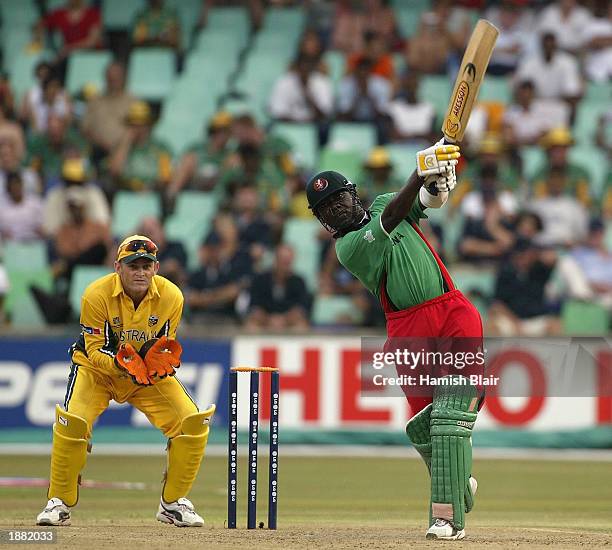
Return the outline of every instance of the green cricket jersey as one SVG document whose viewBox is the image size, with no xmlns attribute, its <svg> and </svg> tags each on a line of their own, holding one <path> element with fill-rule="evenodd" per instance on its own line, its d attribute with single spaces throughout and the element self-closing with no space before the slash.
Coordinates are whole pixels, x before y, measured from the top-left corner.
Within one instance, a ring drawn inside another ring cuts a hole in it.
<svg viewBox="0 0 612 550">
<path fill-rule="evenodd" d="M 436 260 L 426 244 L 409 222 L 418 223 L 420 218 L 427 218 L 417 197 L 408 215 L 394 230 L 387 234 L 381 223 L 381 213 L 395 195 L 395 192 L 377 196 L 370 209 L 372 219 L 364 226 L 336 240 L 336 253 L 341 264 L 362 282 L 368 290 L 380 298 L 380 286 L 383 273 L 388 277 L 386 287 L 388 296 L 397 308 L 403 309 L 417 305 L 439 296 L 444 293 L 442 276 Z"/>
</svg>

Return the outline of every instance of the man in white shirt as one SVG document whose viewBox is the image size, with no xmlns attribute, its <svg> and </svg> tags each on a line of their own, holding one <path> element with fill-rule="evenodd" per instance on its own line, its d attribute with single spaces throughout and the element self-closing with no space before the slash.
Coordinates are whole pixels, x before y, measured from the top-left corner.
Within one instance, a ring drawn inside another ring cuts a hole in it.
<svg viewBox="0 0 612 550">
<path fill-rule="evenodd" d="M 558 2 L 554 2 L 542 11 L 538 19 L 537 24 L 538 29 L 542 32 L 550 32 L 555 34 L 560 48 L 567 51 L 575 52 L 581 48 L 582 44 L 582 33 L 584 28 L 588 23 L 592 16 L 588 10 L 578 4 L 576 0 L 559 0 Z"/>
<path fill-rule="evenodd" d="M 26 242 L 43 238 L 42 229 L 42 214 L 43 208 L 41 198 L 36 194 L 25 192 L 23 183 L 18 173 L 9 173 L 6 179 L 6 195 L 0 198 L 0 235 L 4 240 Z"/>
<path fill-rule="evenodd" d="M 602 3 L 598 5 L 597 17 L 592 18 L 584 28 L 582 36 L 583 40 L 583 46 L 586 54 L 584 60 L 585 72 L 588 79 L 598 82 L 607 82 L 612 81 L 612 2 L 608 2 L 607 6 Z"/>
</svg>

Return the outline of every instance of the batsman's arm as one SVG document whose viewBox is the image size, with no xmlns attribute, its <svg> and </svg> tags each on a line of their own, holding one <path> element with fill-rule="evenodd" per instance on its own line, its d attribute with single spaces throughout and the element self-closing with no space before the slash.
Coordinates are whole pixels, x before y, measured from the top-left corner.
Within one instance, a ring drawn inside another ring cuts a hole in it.
<svg viewBox="0 0 612 550">
<path fill-rule="evenodd" d="M 416 199 L 423 184 L 424 179 L 419 176 L 415 169 L 404 186 L 386 206 L 381 215 L 381 223 L 383 228 L 389 235 L 409 213 L 415 200 Z"/>
<path fill-rule="evenodd" d="M 98 304 L 93 300 L 83 297 L 81 304 L 81 314 L 80 321 L 85 343 L 85 347 L 89 360 L 97 367 L 104 369 L 114 368 L 114 359 L 117 349 L 117 342 L 107 318 L 105 314 L 105 310 L 102 304 Z"/>
</svg>

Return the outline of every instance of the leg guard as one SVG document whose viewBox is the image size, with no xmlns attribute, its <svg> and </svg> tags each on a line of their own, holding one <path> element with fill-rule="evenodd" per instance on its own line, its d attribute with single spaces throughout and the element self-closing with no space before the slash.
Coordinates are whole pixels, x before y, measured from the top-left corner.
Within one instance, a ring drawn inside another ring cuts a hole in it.
<svg viewBox="0 0 612 550">
<path fill-rule="evenodd" d="M 167 503 L 176 501 L 180 498 L 187 496 L 196 478 L 202 460 L 210 429 L 209 424 L 215 412 L 215 405 L 211 405 L 207 410 L 187 416 L 182 420 L 181 435 L 174 437 L 168 441 L 167 466 L 162 494 L 162 499 Z"/>
<path fill-rule="evenodd" d="M 476 388 L 469 385 L 463 376 L 451 376 L 444 379 L 453 379 L 454 385 L 442 385 L 437 387 L 434 393 L 430 430 L 432 442 L 431 483 L 431 513 L 434 518 L 445 519 L 453 523 L 454 527 L 459 530 L 464 529 L 465 511 L 471 496 L 471 492 L 466 500 L 472 463 L 471 433 L 476 419 L 478 401 Z M 465 381 L 466 385 L 460 383 Z"/>
<path fill-rule="evenodd" d="M 430 420 L 432 408 L 432 403 L 420 411 L 407 422 L 405 430 L 407 435 L 413 446 L 422 457 L 430 473 L 431 473 L 431 467 L 432 447 L 430 433 Z"/>
<path fill-rule="evenodd" d="M 53 426 L 53 441 L 51 459 L 50 485 L 48 491 L 48 498 L 58 497 L 68 506 L 74 506 L 78 500 L 78 488 L 80 473 L 85 465 L 89 446 L 86 438 L 89 431 L 87 422 L 82 418 L 65 411 L 56 405 L 56 420 Z"/>
</svg>

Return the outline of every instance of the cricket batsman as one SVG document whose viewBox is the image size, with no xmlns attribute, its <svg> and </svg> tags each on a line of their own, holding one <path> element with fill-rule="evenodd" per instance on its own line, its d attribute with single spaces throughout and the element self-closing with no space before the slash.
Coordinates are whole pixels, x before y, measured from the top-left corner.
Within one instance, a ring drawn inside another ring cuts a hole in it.
<svg viewBox="0 0 612 550">
<path fill-rule="evenodd" d="M 183 297 L 179 288 L 158 274 L 157 246 L 147 236 L 133 235 L 122 242 L 118 249 L 113 273 L 100 278 L 89 285 L 82 296 L 81 313 L 81 333 L 70 349 L 72 363 L 63 408 L 57 404 L 53 435 L 48 503 L 37 519 L 37 525 L 52 526 L 71 525 L 71 508 L 77 504 L 80 473 L 85 465 L 94 423 L 112 399 L 120 403 L 128 402 L 144 413 L 152 424 L 168 438 L 166 471 L 156 518 L 162 522 L 183 527 L 202 527 L 203 520 L 187 497 L 197 475 L 203 457 L 215 405 L 201 412 L 175 375 L 175 371 L 180 365 L 182 347 L 175 339 L 183 308 Z"/>
<path fill-rule="evenodd" d="M 416 154 L 416 169 L 400 191 L 377 196 L 369 210 L 365 210 L 357 195 L 356 186 L 336 171 L 319 172 L 308 182 L 306 191 L 310 209 L 320 222 L 336 238 L 336 251 L 339 261 L 373 293 L 378 297 L 386 315 L 388 340 L 406 337 L 440 339 L 448 341 L 470 340 L 482 344 L 482 324 L 478 311 L 455 286 L 446 268 L 419 228 L 419 220 L 426 217 L 425 208 L 442 208 L 456 184 L 455 167 L 460 156 L 459 147 L 440 142 Z M 471 510 L 477 485 L 471 474 L 472 455 L 471 434 L 482 399 L 479 388 L 454 385 L 436 387 L 429 395 L 411 395 L 409 388 L 402 387 L 414 414 L 405 427 L 408 437 L 423 458 L 431 475 L 430 523 L 426 539 L 457 540 L 465 537 L 465 513 Z"/>
</svg>

